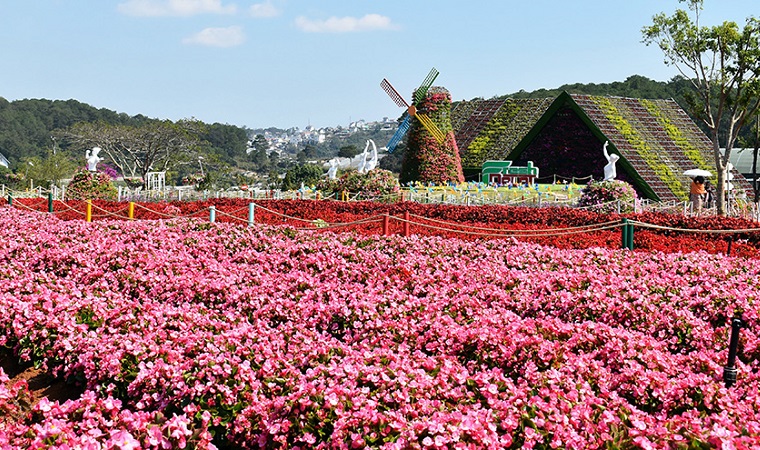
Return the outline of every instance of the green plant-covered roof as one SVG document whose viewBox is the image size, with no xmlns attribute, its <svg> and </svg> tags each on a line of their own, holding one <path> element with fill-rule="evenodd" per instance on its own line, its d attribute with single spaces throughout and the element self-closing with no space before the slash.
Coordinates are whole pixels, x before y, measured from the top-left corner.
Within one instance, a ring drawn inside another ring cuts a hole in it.
<svg viewBox="0 0 760 450">
<path fill-rule="evenodd" d="M 716 173 L 711 142 L 675 101 L 562 94 L 555 98 L 543 99 L 497 99 L 460 102 L 452 109 L 452 122 L 464 167 L 480 167 L 485 160 L 517 160 L 541 155 L 558 159 L 550 163 L 556 173 L 559 167 L 586 171 L 590 173 L 564 173 L 560 175 L 578 177 L 599 176 L 606 161 L 602 155 L 600 142 L 609 141 L 611 151 L 622 156 L 617 166 L 620 177 L 633 183 L 644 196 L 657 200 L 683 200 L 687 198 L 691 180 L 682 174 L 686 169 L 699 168 Z M 735 170 L 734 183 L 738 188 L 749 190 L 751 185 Z M 558 123 L 566 116 L 572 116 L 577 125 L 563 128 Z M 572 164 L 572 155 L 579 159 L 590 160 L 580 164 Z M 585 141 L 574 136 L 586 135 Z M 563 133 L 574 135 L 557 138 Z M 539 166 L 544 176 L 544 168 Z"/>
</svg>

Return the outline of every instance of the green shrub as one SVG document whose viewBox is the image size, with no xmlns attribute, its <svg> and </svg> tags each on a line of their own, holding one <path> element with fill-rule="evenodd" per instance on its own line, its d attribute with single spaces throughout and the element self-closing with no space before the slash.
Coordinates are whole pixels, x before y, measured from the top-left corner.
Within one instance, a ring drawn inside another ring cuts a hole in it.
<svg viewBox="0 0 760 450">
<path fill-rule="evenodd" d="M 281 185 L 281 190 L 296 190 L 300 188 L 302 184 L 306 186 L 313 186 L 319 181 L 325 170 L 320 166 L 313 164 L 304 164 L 292 168 L 287 171 Z"/>
<path fill-rule="evenodd" d="M 358 194 L 363 199 L 381 199 L 390 195 L 398 192 L 400 188 L 398 180 L 394 174 L 388 170 L 378 169 L 373 169 L 366 173 L 362 174 L 353 170 L 344 172 L 338 179 L 323 179 L 318 182 L 316 188 L 327 196 L 335 196 L 340 199 L 340 193 L 344 191 L 354 194 Z"/>
</svg>

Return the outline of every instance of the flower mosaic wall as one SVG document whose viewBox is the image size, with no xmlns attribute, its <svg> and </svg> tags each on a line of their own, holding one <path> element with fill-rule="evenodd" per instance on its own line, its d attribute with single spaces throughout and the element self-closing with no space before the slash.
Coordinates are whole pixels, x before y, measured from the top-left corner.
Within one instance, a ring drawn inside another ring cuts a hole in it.
<svg viewBox="0 0 760 450">
<path fill-rule="evenodd" d="M 462 159 L 467 167 L 480 165 L 487 159 L 531 161 L 541 170 L 541 176 L 556 174 L 566 177 L 601 177 L 603 157 L 595 155 L 607 139 L 622 157 L 618 167 L 618 178 L 635 186 L 640 196 L 660 200 L 686 200 L 690 180 L 681 174 L 687 169 L 698 168 L 714 171 L 710 141 L 681 108 L 672 100 L 651 100 L 562 94 L 554 99 L 545 99 L 541 102 L 534 99 L 476 100 L 458 103 L 452 112 L 452 121 L 458 128 L 454 131 L 462 148 Z M 737 188 L 747 191 L 752 187 L 736 170 L 734 176 Z M 584 116 L 585 120 L 575 119 L 569 111 Z"/>
<path fill-rule="evenodd" d="M 405 153 L 399 180 L 402 185 L 411 182 L 431 183 L 439 185 L 456 184 L 464 182 L 461 161 L 458 147 L 452 130 L 450 114 L 451 106 L 451 94 L 443 88 L 434 86 L 428 90 L 426 98 L 418 104 L 419 109 L 427 114 L 445 136 L 444 142 L 440 143 L 415 119 L 408 135 L 407 148 Z"/>
</svg>

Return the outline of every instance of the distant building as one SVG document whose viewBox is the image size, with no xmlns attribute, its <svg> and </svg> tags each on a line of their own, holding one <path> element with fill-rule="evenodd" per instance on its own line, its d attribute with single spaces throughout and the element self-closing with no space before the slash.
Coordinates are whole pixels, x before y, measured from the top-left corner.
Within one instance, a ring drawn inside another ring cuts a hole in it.
<svg viewBox="0 0 760 450">
<path fill-rule="evenodd" d="M 729 159 L 735 168 L 743 175 L 747 178 L 754 178 L 753 170 L 754 148 L 733 148 Z M 757 164 L 758 173 L 760 171 L 760 154 Z M 725 154 L 725 149 L 721 147 L 721 153 Z"/>
</svg>

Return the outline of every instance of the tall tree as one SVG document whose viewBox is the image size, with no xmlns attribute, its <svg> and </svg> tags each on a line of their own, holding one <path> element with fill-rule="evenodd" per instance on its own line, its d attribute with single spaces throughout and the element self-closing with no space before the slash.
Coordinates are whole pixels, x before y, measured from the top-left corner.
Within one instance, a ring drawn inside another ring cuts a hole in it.
<svg viewBox="0 0 760 450">
<path fill-rule="evenodd" d="M 150 122 L 138 126 L 112 125 L 101 122 L 97 123 L 80 123 L 64 131 L 61 136 L 74 148 L 83 151 L 92 147 L 100 147 L 108 160 L 118 167 L 125 177 L 144 177 L 148 172 L 172 170 L 187 164 L 197 164 L 198 155 L 198 147 L 201 141 L 199 137 L 203 130 L 203 123 L 193 120 L 182 120 L 175 123 L 167 120 Z"/>
<path fill-rule="evenodd" d="M 262 151 L 266 152 L 269 148 L 269 143 L 264 135 L 260 134 L 257 134 L 251 143 L 252 148 L 256 151 Z"/>
<path fill-rule="evenodd" d="M 646 45 L 655 44 L 663 51 L 666 65 L 673 66 L 685 77 L 690 80 L 695 94 L 690 97 L 689 106 L 693 115 L 703 122 L 708 129 L 712 143 L 717 172 L 717 210 L 722 216 L 727 212 L 726 193 L 727 169 L 731 152 L 739 132 L 750 118 L 758 111 L 760 88 L 760 21 L 753 17 L 747 18 L 743 28 L 730 21 L 726 21 L 719 25 L 710 27 L 700 25 L 700 13 L 703 8 L 703 0 L 678 0 L 687 4 L 694 18 L 686 11 L 678 8 L 671 17 L 662 13 L 653 17 L 653 24 L 642 29 L 643 41 Z M 721 153 L 721 147 L 725 148 L 725 152 Z M 729 119 L 721 121 L 725 116 Z"/>
</svg>

